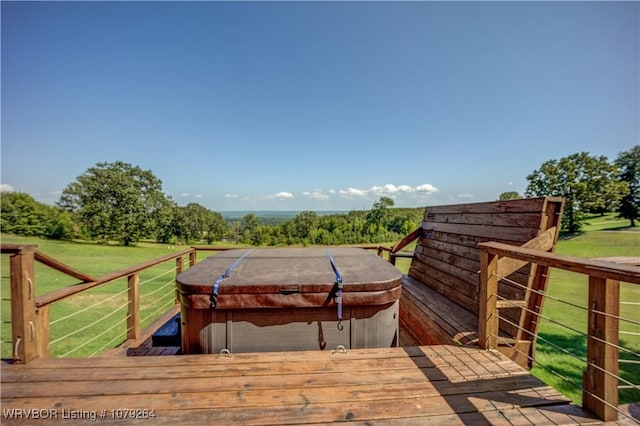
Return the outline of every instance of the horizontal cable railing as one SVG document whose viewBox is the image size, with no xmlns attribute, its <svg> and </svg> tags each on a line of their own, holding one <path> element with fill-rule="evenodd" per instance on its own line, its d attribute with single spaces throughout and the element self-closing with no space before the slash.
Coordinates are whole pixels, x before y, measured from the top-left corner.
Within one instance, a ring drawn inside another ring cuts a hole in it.
<svg viewBox="0 0 640 426">
<path fill-rule="evenodd" d="M 5 314 L 2 326 L 3 358 L 8 354 L 6 346 L 10 345 L 12 361 L 25 363 L 37 358 L 44 358 L 52 356 L 92 356 L 97 355 L 126 341 L 141 338 L 141 329 L 167 312 L 175 305 L 175 276 L 185 268 L 185 258 L 190 266 L 195 264 L 196 256 L 194 247 L 99 277 L 94 277 L 77 270 L 39 251 L 32 245 L 2 244 L 2 254 L 9 255 L 10 276 L 3 277 L 4 294 L 10 293 L 10 300 L 3 300 L 3 308 L 10 307 L 11 321 L 7 321 Z M 36 263 L 45 265 L 69 277 L 82 280 L 78 283 L 43 295 L 36 293 Z M 176 262 L 167 269 L 167 262 Z"/>
<path fill-rule="evenodd" d="M 638 422 L 618 407 L 620 398 L 635 400 L 640 394 L 640 341 L 628 341 L 622 337 L 640 335 L 640 313 L 634 309 L 636 301 L 620 299 L 622 294 L 638 294 L 631 291 L 640 281 L 640 267 L 560 255 L 495 243 L 481 243 L 482 261 L 480 297 L 481 301 L 481 318 L 487 318 L 486 322 L 480 321 L 480 344 L 483 348 L 496 349 L 498 345 L 508 347 L 522 357 L 528 358 L 536 370 L 543 370 L 550 375 L 559 378 L 561 385 L 581 391 L 583 406 L 606 421 L 625 417 Z M 570 280 L 572 288 L 571 300 L 567 300 L 567 295 L 557 296 L 559 291 L 552 280 L 549 288 L 540 290 L 527 288 L 500 273 L 499 259 L 504 257 L 526 261 L 531 264 L 551 268 L 553 274 L 562 273 Z M 527 291 L 526 300 L 545 300 L 545 306 L 554 308 L 540 310 L 543 306 L 532 306 L 509 300 L 498 293 L 500 282 Z M 538 333 L 534 336 L 516 320 L 502 313 L 502 309 L 511 307 L 523 309 L 539 326 Z M 534 341 L 536 346 L 535 360 L 531 352 L 525 352 L 513 340 L 502 338 L 500 331 L 504 328 L 516 329 L 523 339 Z M 585 373 L 576 377 L 567 366 L 576 363 Z"/>
<path fill-rule="evenodd" d="M 51 332 L 51 355 L 64 357 L 71 356 L 94 356 L 125 341 L 132 330 L 126 323 L 132 320 L 130 312 L 132 302 L 127 296 L 131 289 L 122 278 L 64 299 L 59 303 L 74 305 L 72 312 L 54 320 L 54 311 L 50 322 Z M 175 276 L 178 272 L 177 266 L 167 269 L 164 264 L 141 271 L 145 278 L 138 283 L 140 310 L 140 328 L 143 328 L 168 310 L 175 302 Z M 96 299 L 94 303 L 83 303 L 82 298 Z M 71 349 L 63 349 L 63 345 Z"/>
</svg>

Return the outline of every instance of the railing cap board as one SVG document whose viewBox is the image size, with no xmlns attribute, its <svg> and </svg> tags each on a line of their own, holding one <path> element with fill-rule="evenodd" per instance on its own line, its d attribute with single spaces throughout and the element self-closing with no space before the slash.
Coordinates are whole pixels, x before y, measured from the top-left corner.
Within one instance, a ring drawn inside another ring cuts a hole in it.
<svg viewBox="0 0 640 426">
<path fill-rule="evenodd" d="M 0 247 L 0 252 L 4 254 L 16 254 L 22 252 L 32 252 L 37 250 L 38 245 L 18 244 L 14 244 L 2 243 Z"/>
<path fill-rule="evenodd" d="M 607 279 L 612 279 L 636 284 L 640 284 L 640 266 L 633 265 L 595 259 L 583 258 L 546 252 L 514 246 L 506 244 L 494 242 L 478 243 L 479 248 L 484 251 L 494 254 L 501 255 L 528 261 L 545 266 L 559 268 Z"/>
</svg>

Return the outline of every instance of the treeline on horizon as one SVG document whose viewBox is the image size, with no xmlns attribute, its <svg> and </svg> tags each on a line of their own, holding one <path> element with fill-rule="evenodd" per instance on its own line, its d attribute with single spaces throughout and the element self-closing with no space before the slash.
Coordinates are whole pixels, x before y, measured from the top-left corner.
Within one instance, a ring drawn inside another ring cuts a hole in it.
<svg viewBox="0 0 640 426">
<path fill-rule="evenodd" d="M 57 206 L 52 206 L 37 201 L 25 192 L 3 192 L 0 199 L 2 208 L 0 229 L 5 233 L 61 240 L 83 240 L 131 245 L 143 240 L 171 244 L 209 244 L 222 241 L 243 244 L 271 246 L 294 245 L 329 245 L 378 243 L 397 240 L 419 226 L 423 218 L 424 208 L 396 208 L 392 199 L 384 197 L 374 204 L 371 210 L 356 210 L 343 213 L 304 211 L 277 216 L 271 214 L 247 213 L 240 217 L 236 216 L 225 218 L 220 213 L 209 210 L 197 203 L 191 203 L 183 207 L 175 205 L 168 207 L 162 220 L 149 227 L 145 233 L 144 222 L 134 229 L 135 224 L 131 224 L 129 230 L 124 227 L 109 230 L 105 227 L 101 233 L 89 230 L 85 224 L 74 221 L 72 214 Z"/>
<path fill-rule="evenodd" d="M 254 213 L 248 213 L 241 218 L 227 219 L 197 203 L 180 206 L 162 191 L 162 183 L 153 173 L 117 160 L 113 163 L 97 163 L 66 187 L 56 205 L 52 206 L 38 202 L 28 194 L 20 192 L 3 192 L 0 197 L 0 228 L 4 233 L 64 240 L 84 240 L 108 243 L 116 242 L 128 246 L 143 240 L 175 244 L 209 244 L 220 241 L 264 246 L 365 244 L 397 241 L 421 225 L 425 208 L 396 208 L 392 198 L 382 197 L 368 210 L 357 210 L 346 213 L 322 214 L 312 211 L 301 211 L 290 219 L 260 218 Z M 528 185 L 524 197 L 556 196 L 565 198 L 561 234 L 579 233 L 586 213 L 618 212 L 618 217 L 630 220 L 631 227 L 640 217 L 640 144 L 622 153 L 612 163 L 605 156 L 593 156 L 583 151 L 557 160 L 548 160 L 527 176 Z M 505 192 L 497 198 L 503 200 L 522 197 L 518 192 Z"/>
</svg>

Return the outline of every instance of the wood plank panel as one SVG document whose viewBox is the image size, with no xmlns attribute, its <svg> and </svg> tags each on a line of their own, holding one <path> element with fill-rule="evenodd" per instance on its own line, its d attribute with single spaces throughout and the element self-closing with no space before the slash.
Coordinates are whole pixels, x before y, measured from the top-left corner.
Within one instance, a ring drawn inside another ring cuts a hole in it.
<svg viewBox="0 0 640 426">
<path fill-rule="evenodd" d="M 228 424 L 233 423 L 262 425 L 293 424 L 327 424 L 346 421 L 367 423 L 412 424 L 472 423 L 489 424 L 502 417 L 516 424 L 528 418 L 542 422 L 545 410 L 551 407 L 567 407 L 568 400 L 499 353 L 453 346 L 353 350 L 343 353 L 324 352 L 239 354 L 232 357 L 205 355 L 146 358 L 53 359 L 24 366 L 2 364 L 2 406 L 5 413 L 27 408 L 73 412 L 97 410 L 100 424 Z M 153 410 L 154 419 L 119 419 L 111 417 L 111 409 Z M 554 424 L 572 424 L 590 420 L 583 412 L 572 411 L 570 416 L 557 409 Z M 8 419 L 5 414 L 3 424 L 29 424 L 34 419 Z M 55 418 L 55 424 L 78 424 L 78 419 Z M 59 382 L 60 376 L 76 376 Z M 105 410 L 105 418 L 100 417 L 101 410 Z"/>
<path fill-rule="evenodd" d="M 560 200 L 551 198 L 540 197 L 538 198 L 532 198 L 515 200 L 473 203 L 449 205 L 431 206 L 426 208 L 425 216 L 430 213 L 434 214 L 443 213 L 455 214 L 462 213 L 466 214 L 479 213 L 489 214 L 496 213 L 534 213 L 542 211 L 544 205 L 547 200 Z"/>
<path fill-rule="evenodd" d="M 489 225 L 475 225 L 457 224 L 430 222 L 424 221 L 423 228 L 425 231 L 425 236 L 429 238 L 429 232 L 438 232 L 473 236 L 487 239 L 493 241 L 499 239 L 499 240 L 510 241 L 521 244 L 537 236 L 538 230 L 531 228 L 505 227 Z"/>
<path fill-rule="evenodd" d="M 539 229 L 541 220 L 540 212 L 520 213 L 445 213 L 429 212 L 425 217 L 425 222 L 432 223 L 447 223 L 458 224 L 481 225 L 486 225 L 506 227 L 519 227 L 524 228 Z"/>
</svg>

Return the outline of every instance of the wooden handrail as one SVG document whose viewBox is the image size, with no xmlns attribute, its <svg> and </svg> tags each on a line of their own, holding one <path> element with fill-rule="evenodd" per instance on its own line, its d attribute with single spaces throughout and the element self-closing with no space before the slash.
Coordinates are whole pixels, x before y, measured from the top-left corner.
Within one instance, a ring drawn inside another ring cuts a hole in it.
<svg viewBox="0 0 640 426">
<path fill-rule="evenodd" d="M 70 276 L 81 280 L 84 282 L 93 282 L 98 280 L 89 275 L 81 272 L 37 250 L 35 252 L 35 260 L 50 267 L 66 274 Z"/>
<path fill-rule="evenodd" d="M 34 251 L 37 249 L 37 245 L 18 244 L 2 243 L 0 247 L 0 253 L 5 254 L 17 254 L 24 251 L 30 251 L 28 250 Z"/>
<path fill-rule="evenodd" d="M 195 248 L 190 248 L 176 252 L 96 278 L 75 269 L 37 250 L 37 245 L 7 244 L 0 244 L 1 253 L 11 255 L 10 263 L 11 271 L 11 301 L 13 356 L 15 362 L 27 363 L 37 358 L 45 358 L 50 356 L 49 346 L 50 334 L 50 308 L 51 304 L 90 289 L 124 277 L 128 279 L 129 297 L 127 321 L 127 338 L 134 339 L 139 335 L 140 326 L 139 303 L 139 274 L 144 270 L 174 259 L 178 265 L 176 273 L 182 271 L 182 257 L 189 254 L 189 266 L 195 264 Z M 69 276 L 82 280 L 78 284 L 36 297 L 36 289 L 34 265 L 36 261 L 44 264 Z"/>
<path fill-rule="evenodd" d="M 589 259 L 552 253 L 529 247 L 520 247 L 495 242 L 479 243 L 481 258 L 479 320 L 479 346 L 485 349 L 496 349 L 498 344 L 499 322 L 497 293 L 498 281 L 505 276 L 500 270 L 501 259 L 510 262 L 514 259 L 538 265 L 571 271 L 587 275 L 589 290 L 587 306 L 588 313 L 587 330 L 587 366 L 584 373 L 583 390 L 583 406 L 604 421 L 613 421 L 618 419 L 618 370 L 620 281 L 636 284 L 640 284 L 640 266 L 635 266 L 636 260 L 625 259 L 623 263 L 597 259 Z"/>
<path fill-rule="evenodd" d="M 601 278 L 618 280 L 640 285 L 640 267 L 635 265 L 618 263 L 594 259 L 590 259 L 545 252 L 538 250 L 514 246 L 502 243 L 492 242 L 478 244 L 482 250 L 488 253 L 506 257 L 518 259 L 537 264 L 585 274 Z"/>
<path fill-rule="evenodd" d="M 141 271 L 165 262 L 191 253 L 194 249 L 190 248 L 185 250 L 167 255 L 118 271 L 104 275 L 91 282 L 81 283 L 68 287 L 37 297 L 35 303 L 37 307 L 45 306 L 73 295 L 110 282 L 118 279 L 132 275 Z"/>
<path fill-rule="evenodd" d="M 422 227 L 419 227 L 406 236 L 398 242 L 391 248 L 391 252 L 393 253 L 397 252 L 409 244 L 414 241 L 422 235 Z"/>
<path fill-rule="evenodd" d="M 396 257 L 409 257 L 402 255 L 398 256 L 397 252 L 411 243 L 417 239 L 421 236 L 423 232 L 423 228 L 419 227 L 406 236 L 395 244 L 394 244 L 390 250 L 389 257 L 389 262 L 394 265 L 396 264 Z"/>
</svg>

